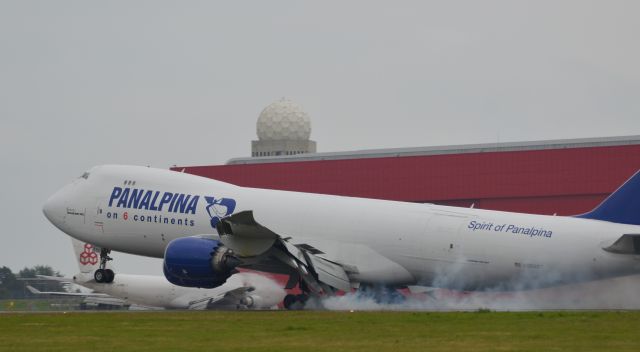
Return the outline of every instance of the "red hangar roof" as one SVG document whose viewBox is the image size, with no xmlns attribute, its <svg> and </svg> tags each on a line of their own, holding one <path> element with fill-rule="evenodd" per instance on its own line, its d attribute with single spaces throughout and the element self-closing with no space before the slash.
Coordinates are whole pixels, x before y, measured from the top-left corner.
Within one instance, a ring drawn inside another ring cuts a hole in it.
<svg viewBox="0 0 640 352">
<path fill-rule="evenodd" d="M 171 169 L 219 180 L 242 186 L 415 202 L 428 202 L 440 204 L 533 213 L 566 215 L 583 213 L 594 207 L 640 168 L 640 136 L 617 137 L 451 146 L 373 150 L 333 153 L 321 153 L 279 157 L 233 158 L 225 165 L 203 166 L 176 166 Z"/>
</svg>

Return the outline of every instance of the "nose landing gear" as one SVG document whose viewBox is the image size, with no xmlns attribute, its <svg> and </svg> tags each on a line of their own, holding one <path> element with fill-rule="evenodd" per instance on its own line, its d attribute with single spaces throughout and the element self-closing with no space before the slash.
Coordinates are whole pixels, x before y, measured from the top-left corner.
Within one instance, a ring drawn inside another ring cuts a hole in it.
<svg viewBox="0 0 640 352">
<path fill-rule="evenodd" d="M 100 255 L 100 264 L 99 268 L 94 273 L 94 278 L 96 282 L 101 283 L 112 283 L 115 277 L 115 273 L 110 269 L 106 269 L 106 265 L 108 261 L 113 259 L 108 255 L 111 250 L 105 248 L 101 248 Z"/>
</svg>

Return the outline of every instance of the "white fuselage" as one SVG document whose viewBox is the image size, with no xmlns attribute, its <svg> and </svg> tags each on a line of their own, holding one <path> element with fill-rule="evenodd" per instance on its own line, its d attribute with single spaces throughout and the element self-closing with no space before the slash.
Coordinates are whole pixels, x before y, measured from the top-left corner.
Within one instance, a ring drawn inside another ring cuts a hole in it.
<svg viewBox="0 0 640 352">
<path fill-rule="evenodd" d="M 235 213 L 246 210 L 252 210 L 256 220 L 283 238 L 292 237 L 296 243 L 306 243 L 324 252 L 327 259 L 356 268 L 358 282 L 403 285 L 419 284 L 444 287 L 470 289 L 491 287 L 518 288 L 555 284 L 637 273 L 640 269 L 640 263 L 635 256 L 615 254 L 602 250 L 627 233 L 640 233 L 640 227 L 578 218 L 534 215 L 432 205 L 271 190 L 246 188 L 183 173 L 135 166 L 98 166 L 89 171 L 89 177 L 76 179 L 46 202 L 45 214 L 60 229 L 75 238 L 117 251 L 162 258 L 166 246 L 173 239 L 186 236 L 218 233 L 211 225 L 212 208 L 208 211 L 205 196 L 235 200 Z M 127 198 L 123 199 L 124 189 L 129 189 Z M 137 200 L 130 198 L 135 188 Z M 218 217 L 226 215 L 223 208 Z"/>
<path fill-rule="evenodd" d="M 177 309 L 187 309 L 189 306 L 189 302 L 206 297 L 207 289 L 201 289 L 181 287 L 170 284 L 164 277 L 160 276 L 137 275 L 125 274 L 118 274 L 112 283 L 98 283 L 93 280 L 93 273 L 74 276 L 74 282 L 92 289 L 96 292 L 104 293 L 124 300 L 131 303 L 147 306 Z"/>
<path fill-rule="evenodd" d="M 263 278 L 258 274 L 250 273 L 240 273 L 233 275 L 221 286 L 211 289 L 184 287 L 174 285 L 170 283 L 162 276 L 122 274 L 117 274 L 112 283 L 98 283 L 93 280 L 93 273 L 81 273 L 74 276 L 74 283 L 90 288 L 97 292 L 104 293 L 124 300 L 131 303 L 149 307 L 157 307 L 169 309 L 189 309 L 196 302 L 210 298 L 220 298 L 227 292 L 240 287 L 246 286 L 248 281 L 264 281 L 269 279 Z M 270 287 L 265 287 L 256 285 L 254 294 L 260 296 L 260 305 L 251 308 L 263 309 L 275 306 L 284 299 L 284 291 Z"/>
</svg>

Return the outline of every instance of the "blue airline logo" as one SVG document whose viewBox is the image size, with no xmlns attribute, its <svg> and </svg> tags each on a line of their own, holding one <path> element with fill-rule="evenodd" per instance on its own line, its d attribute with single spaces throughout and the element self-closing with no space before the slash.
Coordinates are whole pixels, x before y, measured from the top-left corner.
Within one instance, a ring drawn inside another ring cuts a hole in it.
<svg viewBox="0 0 640 352">
<path fill-rule="evenodd" d="M 151 190 L 146 190 L 134 188 L 128 188 L 114 187 L 108 202 L 109 207 L 115 207 L 131 209 L 158 211 L 165 211 L 170 213 L 189 214 L 195 215 L 200 196 L 181 193 L 164 192 Z M 229 198 L 219 198 L 204 196 L 207 203 L 206 209 L 209 216 L 211 225 L 214 229 L 221 219 L 233 213 L 236 207 L 236 200 Z M 156 216 L 153 221 L 158 221 Z M 148 221 L 152 221 L 150 216 Z"/>
<path fill-rule="evenodd" d="M 211 219 L 210 223 L 213 228 L 215 228 L 221 219 L 233 213 L 235 209 L 236 205 L 236 201 L 234 199 L 226 198 L 221 198 L 217 199 L 213 197 L 205 196 L 205 199 L 208 205 L 207 205 L 206 209 Z"/>
<path fill-rule="evenodd" d="M 114 187 L 109 200 L 109 207 L 113 207 L 115 202 L 115 207 L 161 211 L 165 210 L 169 212 L 185 214 L 195 214 L 197 206 L 200 197 L 187 194 L 155 191 L 151 190 L 146 190 L 134 188 L 128 188 Z"/>
</svg>

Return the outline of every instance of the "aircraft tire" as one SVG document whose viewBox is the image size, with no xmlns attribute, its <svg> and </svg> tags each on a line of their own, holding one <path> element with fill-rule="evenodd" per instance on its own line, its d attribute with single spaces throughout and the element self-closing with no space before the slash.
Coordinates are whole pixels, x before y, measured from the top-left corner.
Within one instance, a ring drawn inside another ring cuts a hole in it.
<svg viewBox="0 0 640 352">
<path fill-rule="evenodd" d="M 106 283 L 110 283 L 114 281 L 115 275 L 115 273 L 110 269 L 105 269 L 105 281 Z"/>
<path fill-rule="evenodd" d="M 299 294 L 297 295 L 289 294 L 285 296 L 283 303 L 284 307 L 289 310 L 302 310 L 309 299 L 309 296 L 305 294 Z"/>
<path fill-rule="evenodd" d="M 309 300 L 309 296 L 306 294 L 298 294 L 296 297 L 297 302 L 299 302 L 303 305 Z"/>
<path fill-rule="evenodd" d="M 101 283 L 105 282 L 106 280 L 106 274 L 104 270 L 102 269 L 97 269 L 94 273 L 94 278 L 96 282 Z"/>
<path fill-rule="evenodd" d="M 287 294 L 284 299 L 283 302 L 285 309 L 291 310 L 293 306 L 296 302 L 297 301 L 296 296 L 296 295 L 291 294 Z"/>
</svg>

